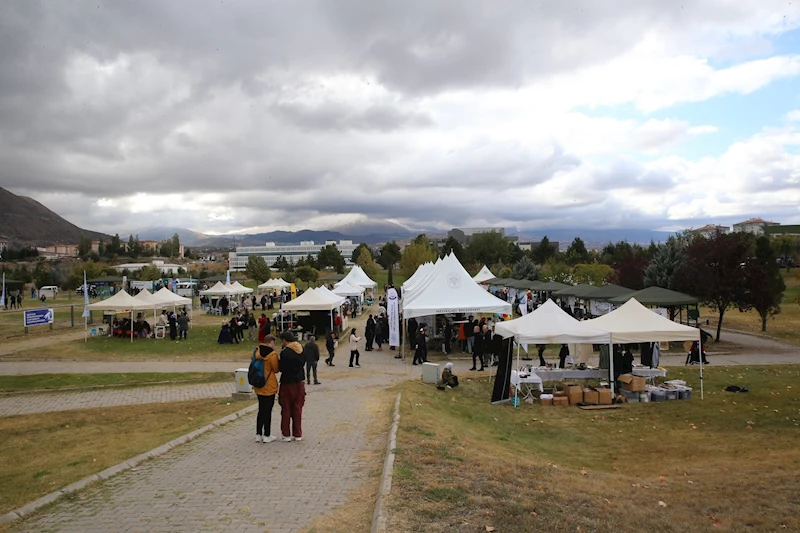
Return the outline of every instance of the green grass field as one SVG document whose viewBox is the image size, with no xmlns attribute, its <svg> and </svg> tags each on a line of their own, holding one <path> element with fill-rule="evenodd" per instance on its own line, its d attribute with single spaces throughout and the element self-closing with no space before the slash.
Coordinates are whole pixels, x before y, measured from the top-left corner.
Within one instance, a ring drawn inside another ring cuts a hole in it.
<svg viewBox="0 0 800 533">
<path fill-rule="evenodd" d="M 111 387 L 133 387 L 154 385 L 177 384 L 187 385 L 230 381 L 231 373 L 219 372 L 214 373 L 135 373 L 113 374 L 48 374 L 0 376 L 0 393 L 15 393 L 33 391 L 59 391 L 90 388 Z"/>
</svg>

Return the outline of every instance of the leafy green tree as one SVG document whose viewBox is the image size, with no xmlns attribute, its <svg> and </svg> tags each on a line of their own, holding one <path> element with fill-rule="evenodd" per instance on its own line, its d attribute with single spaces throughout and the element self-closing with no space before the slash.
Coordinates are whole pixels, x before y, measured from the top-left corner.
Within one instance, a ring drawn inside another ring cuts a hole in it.
<svg viewBox="0 0 800 533">
<path fill-rule="evenodd" d="M 137 273 L 137 279 L 143 281 L 149 281 L 161 279 L 162 275 L 160 268 L 155 265 L 146 265 L 140 269 Z"/>
<path fill-rule="evenodd" d="M 493 232 L 477 233 L 472 235 L 466 249 L 467 256 L 473 261 L 487 265 L 506 264 L 510 262 L 514 245 L 510 242 L 498 232 L 492 231 Z"/>
<path fill-rule="evenodd" d="M 599 263 L 581 263 L 574 266 L 572 272 L 572 281 L 575 283 L 583 283 L 597 286 L 601 286 L 614 276 L 614 271 L 610 266 Z"/>
<path fill-rule="evenodd" d="M 303 265 L 295 269 L 294 274 L 299 280 L 306 282 L 308 288 L 312 282 L 316 282 L 319 276 L 319 271 L 312 267 L 307 265 Z"/>
<path fill-rule="evenodd" d="M 556 255 L 558 251 L 555 245 L 551 244 L 548 237 L 544 236 L 536 248 L 532 249 L 533 258 L 536 263 L 542 265 L 549 261 L 548 260 Z"/>
<path fill-rule="evenodd" d="M 750 254 L 750 234 L 739 232 L 724 234 L 718 232 L 709 238 L 700 237 L 693 240 L 686 249 L 687 259 L 674 276 L 676 289 L 694 296 L 706 303 L 719 314 L 715 340 L 719 341 L 725 313 L 732 306 L 746 306 L 747 270 L 745 266 Z"/>
<path fill-rule="evenodd" d="M 512 269 L 508 267 L 503 267 L 499 270 L 498 275 L 498 277 L 503 278 L 508 278 L 512 276 Z"/>
<path fill-rule="evenodd" d="M 78 250 L 78 255 L 80 258 L 84 258 L 88 257 L 92 250 L 92 245 L 91 240 L 87 235 L 82 234 L 79 241 Z"/>
<path fill-rule="evenodd" d="M 361 252 L 357 259 L 355 263 L 362 268 L 369 277 L 374 279 L 378 272 L 379 268 L 368 248 L 362 248 Z"/>
<path fill-rule="evenodd" d="M 516 279 L 538 280 L 541 273 L 541 267 L 535 264 L 531 259 L 524 255 L 520 260 L 515 263 L 512 269 L 511 276 Z"/>
<path fill-rule="evenodd" d="M 288 271 L 290 267 L 289 263 L 285 257 L 280 254 L 273 265 L 273 269 L 274 268 L 280 271 L 284 272 Z"/>
<path fill-rule="evenodd" d="M 134 236 L 130 234 L 128 242 L 128 253 L 131 257 L 135 258 L 143 256 L 143 248 L 138 236 L 134 237 Z"/>
<path fill-rule="evenodd" d="M 543 266 L 540 279 L 544 281 L 552 281 L 569 284 L 572 283 L 571 270 L 568 264 L 559 261 L 554 258 L 550 258 Z"/>
<path fill-rule="evenodd" d="M 421 265 L 427 262 L 435 262 L 439 254 L 436 249 L 424 235 L 419 235 L 403 252 L 400 261 L 400 272 L 407 278 L 411 276 L 417 269 Z"/>
<path fill-rule="evenodd" d="M 385 244 L 381 249 L 377 262 L 384 268 L 391 271 L 392 266 L 398 263 L 402 257 L 402 253 L 399 246 L 394 240 Z"/>
<path fill-rule="evenodd" d="M 745 287 L 744 303 L 746 307 L 740 305 L 739 309 L 753 308 L 758 312 L 761 319 L 761 332 L 767 332 L 767 319 L 781 312 L 780 305 L 786 286 L 780 271 L 780 266 L 777 260 L 777 254 L 769 238 L 765 236 L 761 236 L 756 239 L 754 256 L 747 262 L 747 281 Z"/>
<path fill-rule="evenodd" d="M 680 236 L 670 236 L 666 243 L 658 247 L 650 264 L 645 268 L 644 273 L 643 283 L 645 287 L 655 286 L 670 289 L 674 289 L 675 285 L 675 276 L 686 260 L 686 248 L 688 241 L 684 238 Z"/>
<path fill-rule="evenodd" d="M 800 240 L 796 236 L 786 235 L 779 235 L 774 240 L 774 248 L 780 256 L 782 263 L 788 271 L 795 260 L 800 244 Z"/>
<path fill-rule="evenodd" d="M 54 283 L 53 273 L 51 269 L 45 265 L 44 261 L 40 260 L 41 261 L 37 261 L 35 268 L 34 267 L 33 277 L 36 284 L 36 287 L 40 288 L 44 286 L 51 285 Z"/>
<path fill-rule="evenodd" d="M 320 268 L 331 267 L 336 269 L 337 273 L 344 273 L 345 260 L 341 253 L 338 249 L 335 244 L 329 244 L 322 248 L 318 256 L 317 263 Z"/>
<path fill-rule="evenodd" d="M 271 272 L 263 257 L 258 255 L 250 255 L 246 267 L 246 273 L 249 278 L 256 280 L 259 284 L 269 280 L 271 276 Z"/>
<path fill-rule="evenodd" d="M 373 254 L 371 248 L 367 244 L 362 242 L 355 248 L 351 256 L 351 263 L 356 264 L 358 260 L 361 255 L 362 250 L 367 250 L 370 255 L 374 260 Z"/>
<path fill-rule="evenodd" d="M 440 257 L 444 258 L 448 253 L 453 253 L 462 265 L 467 263 L 467 256 L 466 251 L 460 242 L 454 236 L 449 236 L 443 245 Z"/>
<path fill-rule="evenodd" d="M 580 263 L 588 263 L 589 254 L 586 248 L 583 240 L 578 237 L 575 237 L 566 252 L 565 259 L 568 265 L 574 266 Z"/>
</svg>

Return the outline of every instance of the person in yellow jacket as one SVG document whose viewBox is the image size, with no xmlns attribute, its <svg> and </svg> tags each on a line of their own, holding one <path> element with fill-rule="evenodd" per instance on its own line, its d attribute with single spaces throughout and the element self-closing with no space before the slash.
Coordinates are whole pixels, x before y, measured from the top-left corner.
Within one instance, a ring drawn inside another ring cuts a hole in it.
<svg viewBox="0 0 800 533">
<path fill-rule="evenodd" d="M 279 370 L 279 358 L 275 348 L 276 338 L 272 335 L 266 335 L 255 351 L 254 357 L 264 361 L 264 375 L 266 382 L 263 387 L 253 389 L 257 396 L 259 408 L 257 416 L 256 435 L 256 442 L 270 443 L 278 439 L 271 435 L 271 429 L 272 411 L 274 406 L 276 393 L 278 392 L 278 380 L 276 374 Z"/>
</svg>

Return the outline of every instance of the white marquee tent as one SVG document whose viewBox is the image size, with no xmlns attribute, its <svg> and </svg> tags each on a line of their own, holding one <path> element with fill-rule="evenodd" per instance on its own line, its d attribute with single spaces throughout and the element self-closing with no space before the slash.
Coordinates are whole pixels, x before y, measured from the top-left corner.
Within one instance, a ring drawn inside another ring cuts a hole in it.
<svg viewBox="0 0 800 533">
<path fill-rule="evenodd" d="M 606 331 L 590 327 L 587 322 L 581 322 L 572 317 L 563 310 L 553 300 L 547 300 L 545 303 L 530 313 L 517 319 L 495 323 L 495 332 L 506 338 L 514 336 L 519 344 L 555 344 L 578 343 L 606 344 L 610 342 L 610 334 Z"/>
<path fill-rule="evenodd" d="M 330 311 L 340 306 L 347 299 L 340 296 L 330 295 L 324 291 L 311 288 L 296 298 L 282 305 L 281 310 L 304 311 Z"/>
<path fill-rule="evenodd" d="M 366 288 L 359 286 L 355 286 L 348 282 L 349 283 L 343 283 L 337 284 L 331 292 L 339 296 L 350 297 L 357 297 L 361 300 L 363 300 L 364 295 Z"/>
<path fill-rule="evenodd" d="M 136 310 L 143 310 L 152 309 L 151 304 L 138 300 L 132 296 L 123 289 L 118 292 L 109 298 L 101 301 L 90 304 L 86 307 L 90 310 L 126 311 L 130 311 L 131 324 L 133 321 L 133 312 Z M 131 343 L 133 340 L 133 328 L 131 328 Z"/>
<path fill-rule="evenodd" d="M 359 265 L 354 265 L 348 273 L 342 280 L 334 285 L 337 286 L 345 283 L 349 283 L 356 286 L 360 286 L 366 288 L 373 289 L 377 287 L 377 283 L 370 278 Z"/>
<path fill-rule="evenodd" d="M 290 283 L 286 282 L 281 278 L 272 278 L 263 283 L 257 286 L 260 289 L 275 289 L 279 290 L 283 288 L 286 288 L 290 287 Z"/>
<path fill-rule="evenodd" d="M 251 288 L 249 288 L 242 285 L 237 281 L 235 281 L 230 284 L 230 286 L 237 290 L 239 294 L 247 294 L 252 293 L 255 291 Z"/>
<path fill-rule="evenodd" d="M 489 269 L 485 264 L 481 269 L 472 279 L 478 283 L 481 283 L 488 280 L 496 277 Z"/>
<path fill-rule="evenodd" d="M 237 292 L 234 288 L 229 285 L 226 285 L 219 281 L 215 285 L 208 289 L 200 291 L 200 295 L 215 296 L 231 296 L 237 294 Z"/>
</svg>

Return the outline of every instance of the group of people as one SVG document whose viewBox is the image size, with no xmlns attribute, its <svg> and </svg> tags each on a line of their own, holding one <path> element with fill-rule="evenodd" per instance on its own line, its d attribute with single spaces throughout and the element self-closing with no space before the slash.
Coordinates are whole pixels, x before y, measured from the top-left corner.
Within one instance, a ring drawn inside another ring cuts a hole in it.
<svg viewBox="0 0 800 533">
<path fill-rule="evenodd" d="M 303 437 L 302 426 L 302 413 L 305 401 L 305 385 L 310 384 L 313 373 L 313 384 L 320 384 L 317 378 L 317 363 L 321 355 L 315 339 L 312 335 L 305 346 L 301 346 L 291 331 L 284 331 L 279 336 L 282 348 L 279 354 L 275 349 L 276 337 L 270 334 L 265 336 L 253 353 L 253 357 L 263 361 L 263 374 L 265 386 L 253 389 L 258 399 L 258 411 L 256 419 L 256 443 L 270 443 L 279 439 L 271 433 L 272 412 L 277 394 L 281 411 L 281 442 L 302 441 Z"/>
<path fill-rule="evenodd" d="M 375 318 L 370 314 L 366 322 L 365 331 L 365 351 L 374 351 L 374 344 L 377 344 L 377 350 L 382 352 L 382 345 L 388 342 L 389 334 L 389 324 L 385 313 L 382 313 Z"/>
<path fill-rule="evenodd" d="M 117 337 L 156 338 L 155 332 L 148 321 L 144 317 L 142 313 L 137 313 L 136 319 L 132 323 L 129 318 L 125 318 L 119 319 L 115 317 L 112 323 L 110 330 L 111 335 Z M 156 323 L 156 327 L 163 327 L 166 334 L 167 330 L 171 340 L 186 340 L 188 336 L 190 318 L 185 309 L 177 311 L 179 312 L 163 310 Z"/>
<path fill-rule="evenodd" d="M 17 291 L 17 295 L 10 292 L 7 292 L 5 296 L 5 301 L 3 302 L 5 310 L 14 309 L 23 309 L 23 299 L 21 291 Z"/>
</svg>

